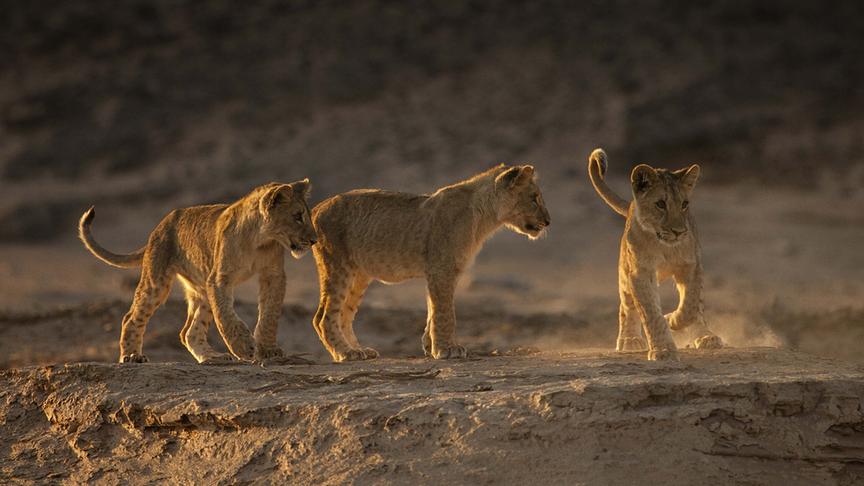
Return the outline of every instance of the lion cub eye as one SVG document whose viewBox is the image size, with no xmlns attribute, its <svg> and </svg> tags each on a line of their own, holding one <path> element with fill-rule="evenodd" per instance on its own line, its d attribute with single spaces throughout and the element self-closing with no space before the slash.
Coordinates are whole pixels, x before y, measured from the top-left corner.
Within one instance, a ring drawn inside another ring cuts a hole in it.
<svg viewBox="0 0 864 486">
<path fill-rule="evenodd" d="M 682 202 L 682 209 L 686 209 L 685 210 L 689 207 L 689 201 L 686 200 Z"/>
<path fill-rule="evenodd" d="M 303 221 L 303 216 L 302 212 L 298 212 L 300 213 L 296 213 L 294 216 L 295 221 L 298 222 L 302 223 Z"/>
<path fill-rule="evenodd" d="M 665 210 L 667 206 L 666 207 L 666 202 L 662 200 L 660 200 L 656 202 L 656 206 L 660 209 L 661 209 Z"/>
</svg>

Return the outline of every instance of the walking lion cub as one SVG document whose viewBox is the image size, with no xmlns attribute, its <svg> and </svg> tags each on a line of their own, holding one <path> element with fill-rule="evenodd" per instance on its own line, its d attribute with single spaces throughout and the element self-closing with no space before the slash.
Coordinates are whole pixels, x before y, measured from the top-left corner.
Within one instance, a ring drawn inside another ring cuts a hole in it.
<svg viewBox="0 0 864 486">
<path fill-rule="evenodd" d="M 291 184 L 270 183 L 259 187 L 235 203 L 198 206 L 175 210 L 168 214 L 153 231 L 144 247 L 131 254 L 115 254 L 105 249 L 93 239 L 90 228 L 95 215 L 93 207 L 84 213 L 79 223 L 79 235 L 84 244 L 96 257 L 112 266 L 123 268 L 143 267 L 130 311 L 123 317 L 120 342 L 120 362 L 147 362 L 142 352 L 144 331 L 152 314 L 167 299 L 175 275 L 183 284 L 188 304 L 188 316 L 179 339 L 200 364 L 232 363 L 232 356 L 245 360 L 281 357 L 282 353 L 276 342 L 277 327 L 285 291 L 284 250 L 288 250 L 299 259 L 316 241 L 307 202 L 309 185 L 308 179 Z M 257 274 L 259 278 L 259 315 L 254 337 L 233 308 L 233 288 Z M 214 316 L 217 327 L 231 354 L 218 353 L 207 343 L 207 333 Z"/>
<path fill-rule="evenodd" d="M 428 320 L 422 342 L 424 353 L 436 359 L 467 357 L 466 349 L 456 342 L 454 296 L 457 279 L 470 265 L 486 239 L 503 226 L 534 239 L 540 237 L 551 221 L 535 178 L 534 168 L 529 165 L 510 167 L 501 165 L 466 180 L 441 189 L 430 195 L 418 195 L 377 190 L 356 190 L 327 199 L 313 209 L 312 218 L 317 231 L 318 243 L 313 249 L 320 278 L 320 304 L 312 322 L 322 342 L 336 362 L 377 358 L 378 352 L 360 345 L 353 331 L 353 321 L 363 294 L 373 279 L 388 283 L 395 283 L 411 278 L 425 278 L 427 282 Z"/>
<path fill-rule="evenodd" d="M 700 167 L 694 164 L 687 168 L 674 171 L 653 168 L 644 164 L 636 165 L 631 174 L 633 202 L 628 202 L 613 192 L 605 183 L 604 176 L 607 168 L 606 155 L 602 149 L 596 149 L 590 154 L 588 167 L 590 179 L 597 193 L 612 209 L 626 218 L 619 260 L 619 285 L 620 301 L 618 351 L 641 351 L 647 349 L 642 337 L 643 328 L 647 338 L 648 360 L 677 359 L 677 349 L 670 330 L 680 332 L 698 348 L 722 348 L 722 341 L 707 328 L 704 316 L 702 295 L 703 275 L 700 245 L 693 215 L 689 210 L 689 200 L 700 173 Z M 670 276 L 674 278 L 679 294 L 679 304 L 675 311 L 664 316 L 661 309 L 657 285 Z"/>
</svg>

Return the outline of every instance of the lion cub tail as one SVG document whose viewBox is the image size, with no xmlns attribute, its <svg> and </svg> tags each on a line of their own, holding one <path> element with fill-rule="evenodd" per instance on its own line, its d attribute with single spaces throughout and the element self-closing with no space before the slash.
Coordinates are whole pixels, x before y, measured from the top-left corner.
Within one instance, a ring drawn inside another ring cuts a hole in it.
<svg viewBox="0 0 864 486">
<path fill-rule="evenodd" d="M 606 183 L 604 178 L 607 168 L 607 157 L 605 152 L 602 148 L 598 148 L 593 151 L 589 157 L 588 170 L 592 184 L 598 194 L 614 211 L 621 215 L 626 217 L 628 214 L 630 203 L 612 191 Z"/>
<path fill-rule="evenodd" d="M 120 268 L 134 268 L 142 265 L 144 252 L 144 247 L 133 253 L 127 254 L 116 254 L 108 250 L 103 247 L 93 239 L 90 228 L 95 215 L 94 207 L 90 207 L 82 216 L 79 222 L 79 237 L 87 249 L 95 256 L 107 264 Z"/>
</svg>

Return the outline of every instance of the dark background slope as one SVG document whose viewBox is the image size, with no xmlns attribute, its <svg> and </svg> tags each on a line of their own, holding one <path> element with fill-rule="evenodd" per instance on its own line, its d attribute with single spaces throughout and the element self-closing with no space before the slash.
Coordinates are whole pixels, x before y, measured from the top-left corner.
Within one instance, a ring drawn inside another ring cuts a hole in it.
<svg viewBox="0 0 864 486">
<path fill-rule="evenodd" d="M 426 192 L 501 162 L 534 162 L 553 221 L 548 237 L 534 243 L 504 230 L 488 242 L 457 294 L 460 339 L 473 350 L 519 344 L 551 349 L 614 345 L 618 304 L 616 263 L 622 220 L 604 206 L 586 180 L 585 163 L 590 150 L 601 145 L 609 151 L 612 188 L 624 194 L 628 169 L 641 161 L 674 168 L 698 161 L 705 170 L 692 202 L 703 243 L 706 305 L 710 324 L 730 345 L 783 345 L 847 359 L 861 359 L 864 274 L 864 61 L 864 4 L 857 1 L 595 1 L 291 1 L 35 1 L 0 4 L 0 340 L 5 366 L 116 357 L 117 328 L 138 277 L 138 270 L 112 270 L 89 255 L 75 239 L 76 220 L 91 203 L 98 207 L 94 235 L 109 248 L 123 252 L 139 247 L 162 216 L 174 207 L 232 200 L 265 181 L 312 178 L 312 203 L 341 191 L 364 186 Z M 425 302 L 423 281 L 393 287 L 371 286 L 357 320 L 359 337 L 389 355 L 417 353 Z M 281 336 L 286 351 L 324 354 L 307 320 L 318 301 L 318 280 L 310 257 L 287 261 L 286 304 L 302 310 L 283 316 Z M 153 317 L 145 347 L 157 360 L 189 358 L 176 341 L 186 306 L 173 301 Z M 252 325 L 257 293 L 254 282 L 238 289 L 239 308 Z M 665 309 L 675 307 L 674 289 L 662 287 Z"/>
<path fill-rule="evenodd" d="M 435 2 L 385 1 L 189 2 L 149 1 L 52 1 L 6 2 L 0 27 L 0 239 L 39 240 L 73 230 L 75 216 L 91 202 L 138 206 L 151 202 L 159 211 L 175 205 L 233 198 L 259 182 L 312 177 L 318 196 L 366 185 L 421 191 L 500 162 L 532 161 L 546 177 L 582 179 L 586 154 L 595 146 L 606 146 L 618 176 L 638 161 L 674 166 L 700 161 L 711 183 L 754 182 L 803 188 L 827 184 L 842 191 L 864 186 L 864 3 L 850 2 L 763 1 L 669 2 L 469 1 Z"/>
</svg>

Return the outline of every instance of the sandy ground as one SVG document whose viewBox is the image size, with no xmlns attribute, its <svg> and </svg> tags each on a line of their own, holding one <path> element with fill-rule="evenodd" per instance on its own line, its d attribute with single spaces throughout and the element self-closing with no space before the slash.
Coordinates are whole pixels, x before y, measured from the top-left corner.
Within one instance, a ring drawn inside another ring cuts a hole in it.
<svg viewBox="0 0 864 486">
<path fill-rule="evenodd" d="M 859 244 L 864 241 L 863 196 L 822 191 L 807 193 L 751 187 L 732 188 L 698 187 L 693 206 L 700 224 L 706 275 L 705 299 L 710 325 L 732 346 L 782 346 L 850 360 L 863 360 L 860 343 L 864 341 L 864 257 Z M 553 220 L 548 237 L 535 243 L 505 230 L 492 237 L 462 281 L 457 296 L 458 331 L 469 344 L 536 346 L 546 350 L 613 346 L 617 323 L 617 252 L 623 220 L 602 204 L 584 180 L 541 180 Z M 113 360 L 121 321 L 139 273 L 109 268 L 88 254 L 71 234 L 52 245 L 3 245 L 0 250 L 0 327 L 0 366 L 19 366 L 88 359 Z M 419 352 L 416 343 L 425 318 L 425 291 L 422 280 L 396 285 L 373 284 L 362 303 L 356 328 L 359 336 L 371 344 L 393 341 L 387 348 L 403 356 Z M 309 322 L 318 300 L 317 276 L 310 255 L 301 260 L 285 259 L 289 279 L 285 303 L 298 311 L 285 315 L 280 326 L 280 340 L 289 351 L 324 357 Z M 94 222 L 96 237 L 108 247 L 122 252 L 138 247 L 161 215 L 146 206 L 132 213 L 106 208 Z M 180 351 L 176 336 L 185 318 L 185 307 L 175 302 L 155 315 L 145 340 L 145 351 L 158 357 L 165 346 Z M 251 282 L 238 289 L 239 301 L 256 302 L 257 285 Z M 670 281 L 661 287 L 665 308 L 672 309 L 678 300 Z M 242 304 L 240 313 L 254 327 L 255 306 Z M 86 347 L 68 346 L 67 339 L 80 340 Z M 182 298 L 177 285 L 174 290 L 174 300 Z M 186 359 L 181 351 L 170 359 Z M 626 187 L 621 180 L 612 182 L 618 188 Z"/>
<path fill-rule="evenodd" d="M 260 367 L 240 365 L 217 367 L 170 363 L 133 365 L 83 363 L 2 371 L 0 380 L 0 458 L 0 478 L 24 484 L 50 483 L 127 484 L 255 484 L 266 482 L 289 484 L 525 484 L 538 481 L 550 484 L 848 484 L 864 482 L 864 413 L 864 368 L 804 354 L 763 348 L 683 352 L 681 362 L 652 363 L 636 355 L 601 352 L 547 353 L 524 356 L 489 356 L 457 361 L 432 361 L 420 358 L 353 363 Z"/>
</svg>

